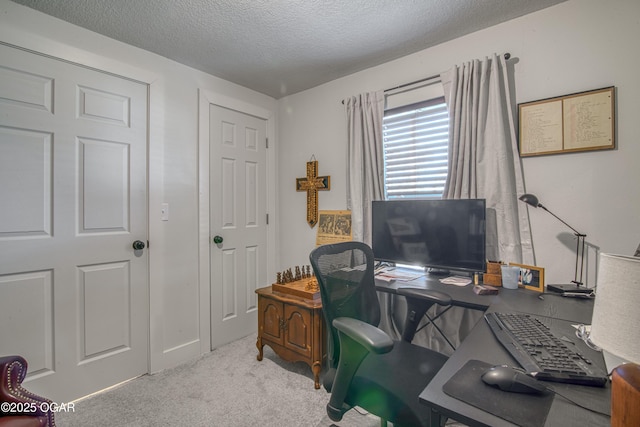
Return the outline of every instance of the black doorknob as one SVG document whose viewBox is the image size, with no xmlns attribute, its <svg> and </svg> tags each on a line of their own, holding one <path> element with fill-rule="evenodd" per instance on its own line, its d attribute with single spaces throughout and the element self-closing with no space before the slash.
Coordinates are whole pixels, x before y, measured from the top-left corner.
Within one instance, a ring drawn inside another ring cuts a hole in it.
<svg viewBox="0 0 640 427">
<path fill-rule="evenodd" d="M 221 244 L 223 242 L 223 238 L 221 236 L 217 235 L 213 237 L 213 243 L 217 244 Z"/>
<path fill-rule="evenodd" d="M 134 250 L 141 250 L 145 248 L 145 244 L 143 241 L 137 240 L 133 242 L 132 246 Z"/>
</svg>

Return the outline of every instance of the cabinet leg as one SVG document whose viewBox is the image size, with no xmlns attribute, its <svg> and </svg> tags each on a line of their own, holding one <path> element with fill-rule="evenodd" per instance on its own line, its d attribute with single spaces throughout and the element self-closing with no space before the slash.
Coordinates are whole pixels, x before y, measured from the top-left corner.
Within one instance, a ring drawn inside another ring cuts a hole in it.
<svg viewBox="0 0 640 427">
<path fill-rule="evenodd" d="M 319 379 L 321 368 L 321 363 L 319 362 L 314 362 L 312 368 L 312 369 L 314 376 L 314 385 L 315 389 L 320 389 L 320 384 Z"/>
<path fill-rule="evenodd" d="M 263 359 L 263 346 L 264 346 L 262 342 L 261 337 L 262 336 L 258 335 L 256 346 L 258 350 L 257 360 L 260 361 L 264 360 Z"/>
</svg>

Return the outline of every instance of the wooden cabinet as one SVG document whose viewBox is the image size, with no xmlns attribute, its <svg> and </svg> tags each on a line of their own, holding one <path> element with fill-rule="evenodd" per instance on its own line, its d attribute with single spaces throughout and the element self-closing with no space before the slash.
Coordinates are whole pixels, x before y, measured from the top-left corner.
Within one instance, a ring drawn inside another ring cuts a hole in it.
<svg viewBox="0 0 640 427">
<path fill-rule="evenodd" d="M 289 362 L 301 361 L 310 366 L 314 375 L 314 385 L 316 389 L 320 388 L 319 377 L 325 353 L 325 327 L 322 312 L 322 304 L 320 300 L 309 300 L 273 292 L 270 286 L 256 290 L 258 297 L 258 334 L 256 346 L 259 352 L 257 358 L 260 362 L 263 357 L 263 345 L 269 345 L 279 357 Z"/>
</svg>

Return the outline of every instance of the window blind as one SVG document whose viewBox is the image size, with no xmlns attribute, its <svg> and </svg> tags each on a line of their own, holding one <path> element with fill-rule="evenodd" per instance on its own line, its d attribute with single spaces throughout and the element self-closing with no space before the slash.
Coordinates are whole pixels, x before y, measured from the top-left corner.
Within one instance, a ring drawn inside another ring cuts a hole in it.
<svg viewBox="0 0 640 427">
<path fill-rule="evenodd" d="M 383 121 L 383 138 L 385 197 L 388 200 L 404 198 L 441 198 L 447 174 L 449 118 L 444 96 L 431 100 L 386 110 Z"/>
</svg>

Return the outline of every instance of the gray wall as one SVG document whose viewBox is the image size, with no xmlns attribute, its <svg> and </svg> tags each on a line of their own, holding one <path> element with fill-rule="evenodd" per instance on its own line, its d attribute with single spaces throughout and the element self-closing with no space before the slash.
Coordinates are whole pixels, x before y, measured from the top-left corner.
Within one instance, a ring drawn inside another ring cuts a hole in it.
<svg viewBox="0 0 640 427">
<path fill-rule="evenodd" d="M 640 2 L 629 0 L 606 2 L 595 0 L 571 0 L 559 5 L 495 26 L 280 100 L 280 138 L 279 163 L 287 166 L 280 169 L 279 180 L 281 210 L 279 238 L 281 268 L 302 263 L 315 243 L 315 231 L 305 223 L 305 196 L 294 191 L 294 179 L 305 174 L 304 164 L 313 154 L 319 162 L 320 174 L 331 175 L 332 189 L 319 195 L 319 209 L 346 209 L 346 125 L 341 100 L 348 96 L 367 91 L 385 89 L 433 75 L 469 60 L 510 51 L 515 65 L 515 96 L 518 103 L 611 86 L 617 86 L 617 150 L 522 158 L 527 191 L 537 195 L 543 204 L 575 228 L 586 234 L 590 244 L 588 285 L 595 284 L 595 247 L 605 252 L 632 254 L 640 240 L 640 169 L 637 165 L 640 156 L 638 108 L 640 89 L 636 70 L 640 64 L 637 43 L 640 38 Z M 537 264 L 546 269 L 548 283 L 561 283 L 573 279 L 575 245 L 570 234 L 568 247 L 561 241 L 570 230 L 544 211 L 531 209 L 530 216 Z"/>
</svg>

